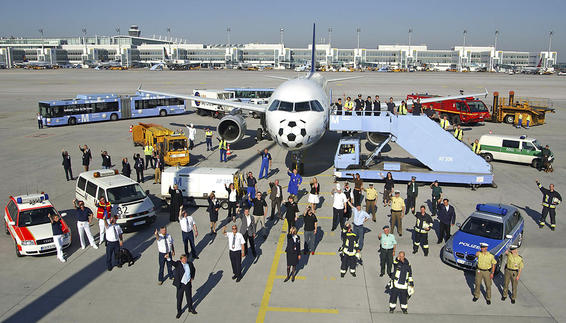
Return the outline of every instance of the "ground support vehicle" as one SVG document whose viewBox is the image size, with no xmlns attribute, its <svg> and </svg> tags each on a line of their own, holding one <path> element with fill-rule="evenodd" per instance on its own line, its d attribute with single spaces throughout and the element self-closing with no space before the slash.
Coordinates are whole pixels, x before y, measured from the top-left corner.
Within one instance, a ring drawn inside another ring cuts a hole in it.
<svg viewBox="0 0 566 323">
<path fill-rule="evenodd" d="M 519 119 L 521 119 L 521 126 L 527 126 L 527 120 L 530 120 L 529 126 L 543 125 L 545 122 L 546 113 L 550 112 L 554 114 L 555 110 L 549 100 L 541 99 L 535 99 L 519 98 L 515 97 L 514 91 L 509 91 L 509 98 L 500 97 L 498 92 L 493 92 L 492 115 L 491 122 L 517 124 Z"/>
<path fill-rule="evenodd" d="M 165 164 L 172 166 L 175 165 L 187 165 L 190 160 L 190 156 L 188 148 L 188 139 L 183 133 L 179 133 L 157 124 L 150 124 L 140 123 L 132 127 L 132 138 L 135 145 L 144 146 L 149 145 L 153 146 L 153 150 L 163 155 Z"/>
</svg>

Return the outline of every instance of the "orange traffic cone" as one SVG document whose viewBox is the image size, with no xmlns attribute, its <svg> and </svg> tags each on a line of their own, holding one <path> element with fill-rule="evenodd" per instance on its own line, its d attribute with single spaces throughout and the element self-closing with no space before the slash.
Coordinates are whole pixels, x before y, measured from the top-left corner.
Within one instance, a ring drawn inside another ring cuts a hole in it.
<svg viewBox="0 0 566 323">
<path fill-rule="evenodd" d="M 228 143 L 227 147 L 226 156 L 230 156 L 231 154 L 230 146 Z"/>
<path fill-rule="evenodd" d="M 130 133 L 132 133 L 133 127 L 133 125 L 130 125 L 129 130 Z"/>
</svg>

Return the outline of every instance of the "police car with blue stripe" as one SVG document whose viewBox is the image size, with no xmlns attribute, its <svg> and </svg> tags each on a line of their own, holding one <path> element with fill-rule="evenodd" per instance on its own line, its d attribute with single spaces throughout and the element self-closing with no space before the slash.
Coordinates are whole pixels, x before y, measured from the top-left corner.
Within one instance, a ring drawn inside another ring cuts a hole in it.
<svg viewBox="0 0 566 323">
<path fill-rule="evenodd" d="M 441 252 L 441 257 L 442 261 L 450 265 L 467 270 L 475 270 L 477 263 L 476 254 L 480 249 L 480 243 L 487 243 L 489 246 L 489 252 L 493 254 L 498 263 L 496 269 L 498 271 L 502 263 L 503 256 L 512 244 L 520 247 L 523 239 L 524 221 L 523 217 L 517 208 L 513 206 L 500 204 L 477 204 L 476 211 L 469 216 L 463 224 L 457 224 L 459 229 L 446 243 Z"/>
</svg>

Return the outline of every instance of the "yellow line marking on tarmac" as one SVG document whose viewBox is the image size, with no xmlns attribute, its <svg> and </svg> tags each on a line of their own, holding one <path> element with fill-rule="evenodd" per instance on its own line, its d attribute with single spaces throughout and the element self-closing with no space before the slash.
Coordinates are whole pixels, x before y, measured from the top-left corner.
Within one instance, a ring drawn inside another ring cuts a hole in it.
<svg viewBox="0 0 566 323">
<path fill-rule="evenodd" d="M 317 313 L 334 314 L 338 314 L 339 312 L 338 310 L 334 309 L 311 308 L 286 307 L 268 307 L 267 309 L 268 311 L 279 312 L 286 312 L 307 313 Z"/>
<path fill-rule="evenodd" d="M 336 252 L 315 252 L 315 255 L 336 255 Z"/>
<path fill-rule="evenodd" d="M 333 219 L 333 217 L 327 216 L 317 216 L 317 219 Z"/>
<path fill-rule="evenodd" d="M 277 279 L 284 279 L 288 276 L 282 275 L 278 275 L 273 278 Z M 300 280 L 306 280 L 306 277 L 304 276 L 295 276 L 295 279 Z"/>
</svg>

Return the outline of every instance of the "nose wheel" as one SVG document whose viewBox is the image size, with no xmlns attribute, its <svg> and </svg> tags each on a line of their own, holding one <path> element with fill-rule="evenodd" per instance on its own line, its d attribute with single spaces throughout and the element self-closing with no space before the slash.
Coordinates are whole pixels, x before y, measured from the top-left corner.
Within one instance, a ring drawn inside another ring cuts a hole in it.
<svg viewBox="0 0 566 323">
<path fill-rule="evenodd" d="M 291 170 L 296 169 L 297 169 L 297 171 L 300 175 L 304 175 L 304 164 L 302 161 L 303 157 L 302 152 L 295 152 L 297 153 L 292 153 L 292 157 Z"/>
</svg>

